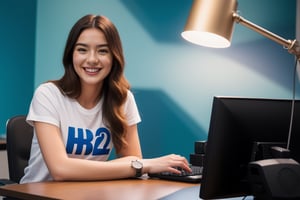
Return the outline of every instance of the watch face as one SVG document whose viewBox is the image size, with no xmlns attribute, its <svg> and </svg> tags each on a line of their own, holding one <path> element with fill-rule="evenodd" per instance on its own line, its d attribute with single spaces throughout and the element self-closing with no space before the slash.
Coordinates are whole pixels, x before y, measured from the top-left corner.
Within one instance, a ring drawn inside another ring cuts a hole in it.
<svg viewBox="0 0 300 200">
<path fill-rule="evenodd" d="M 143 166 L 141 162 L 137 161 L 132 161 L 132 166 L 136 169 L 141 169 Z"/>
</svg>

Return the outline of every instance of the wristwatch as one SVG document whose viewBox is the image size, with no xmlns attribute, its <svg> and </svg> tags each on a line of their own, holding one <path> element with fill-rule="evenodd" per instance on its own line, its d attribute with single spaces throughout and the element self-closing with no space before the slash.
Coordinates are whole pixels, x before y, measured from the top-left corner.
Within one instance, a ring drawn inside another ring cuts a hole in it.
<svg viewBox="0 0 300 200">
<path fill-rule="evenodd" d="M 133 160 L 132 162 L 131 160 L 131 167 L 135 169 L 136 171 L 135 177 L 141 177 L 142 175 L 142 173 L 143 163 L 137 160 Z"/>
</svg>

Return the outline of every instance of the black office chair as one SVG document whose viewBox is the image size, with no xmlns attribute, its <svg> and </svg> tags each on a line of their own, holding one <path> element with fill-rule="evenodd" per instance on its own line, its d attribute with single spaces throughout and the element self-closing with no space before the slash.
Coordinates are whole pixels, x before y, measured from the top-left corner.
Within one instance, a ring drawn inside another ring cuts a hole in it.
<svg viewBox="0 0 300 200">
<path fill-rule="evenodd" d="M 0 181 L 0 185 L 12 183 L 18 183 L 23 176 L 25 167 L 28 165 L 28 161 L 30 156 L 30 152 L 33 134 L 33 127 L 29 125 L 26 121 L 26 116 L 22 115 L 18 115 L 11 118 L 7 121 L 6 128 L 6 140 L 7 154 L 8 162 L 9 176 L 9 180 L 1 179 Z"/>
</svg>

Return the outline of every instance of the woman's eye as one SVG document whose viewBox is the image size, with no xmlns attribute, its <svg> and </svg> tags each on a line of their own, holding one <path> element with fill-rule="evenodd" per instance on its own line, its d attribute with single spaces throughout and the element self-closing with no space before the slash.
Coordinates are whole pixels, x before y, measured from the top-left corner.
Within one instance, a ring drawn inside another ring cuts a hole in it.
<svg viewBox="0 0 300 200">
<path fill-rule="evenodd" d="M 98 53 L 103 55 L 104 54 L 110 53 L 109 52 L 109 50 L 107 49 L 100 49 L 99 48 Z"/>
<path fill-rule="evenodd" d="M 77 48 L 77 51 L 81 53 L 85 53 L 87 50 L 84 48 Z"/>
</svg>

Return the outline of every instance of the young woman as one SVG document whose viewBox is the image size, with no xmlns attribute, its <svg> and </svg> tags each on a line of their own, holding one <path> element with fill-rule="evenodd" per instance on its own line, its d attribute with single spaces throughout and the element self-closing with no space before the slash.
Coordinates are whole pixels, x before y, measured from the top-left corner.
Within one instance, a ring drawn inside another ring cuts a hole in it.
<svg viewBox="0 0 300 200">
<path fill-rule="evenodd" d="M 54 180 L 58 181 L 81 180 L 103 180 L 136 177 L 146 173 L 156 173 L 165 171 L 181 173 L 173 167 L 180 167 L 187 171 L 191 171 L 185 157 L 173 154 L 151 159 L 143 159 L 138 135 L 137 124 L 141 121 L 135 101 L 128 82 L 124 76 L 124 57 L 120 38 L 117 29 L 109 19 L 103 16 L 87 15 L 77 21 L 71 30 L 68 37 L 64 52 L 63 61 L 65 72 L 61 79 L 41 84 L 36 90 L 30 106 L 27 120 L 34 128 L 34 136 L 32 141 L 31 154 L 28 165 L 25 170 L 25 174 L 20 183 Z M 119 157 L 113 160 L 107 160 L 113 147 Z"/>
</svg>

